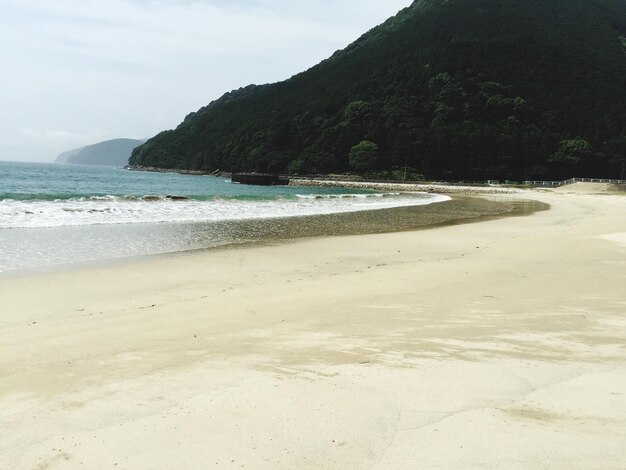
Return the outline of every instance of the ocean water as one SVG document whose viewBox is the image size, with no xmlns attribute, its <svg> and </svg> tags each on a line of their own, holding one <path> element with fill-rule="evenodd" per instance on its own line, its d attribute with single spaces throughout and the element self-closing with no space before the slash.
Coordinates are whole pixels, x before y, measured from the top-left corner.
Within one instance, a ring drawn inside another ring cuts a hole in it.
<svg viewBox="0 0 626 470">
<path fill-rule="evenodd" d="M 0 162 L 0 272 L 78 262 L 206 248 L 266 239 L 269 232 L 288 239 L 290 230 L 286 228 L 285 220 L 301 225 L 311 217 L 433 204 L 450 198 L 428 194 L 389 193 L 329 188 L 264 187 L 235 184 L 222 177 L 181 175 L 169 173 L 134 172 L 117 168 Z"/>
</svg>

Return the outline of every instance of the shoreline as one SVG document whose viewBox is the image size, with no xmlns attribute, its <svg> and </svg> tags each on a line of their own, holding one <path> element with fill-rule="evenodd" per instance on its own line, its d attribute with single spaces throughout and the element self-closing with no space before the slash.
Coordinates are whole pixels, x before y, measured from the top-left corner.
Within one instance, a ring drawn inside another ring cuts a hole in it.
<svg viewBox="0 0 626 470">
<path fill-rule="evenodd" d="M 504 217 L 473 224 L 445 225 L 426 230 L 314 238 L 223 250 L 184 253 L 118 265 L 0 280 L 0 370 L 4 371 L 0 387 L 0 467 L 127 468 L 333 468 L 525 468 L 621 469 L 626 461 L 626 400 L 625 307 L 626 197 L 542 192 L 532 196 L 552 208 L 526 217 Z"/>
<path fill-rule="evenodd" d="M 466 185 L 459 183 L 405 182 L 371 182 L 355 180 L 325 179 L 321 177 L 312 179 L 288 175 L 289 181 L 289 186 L 300 187 L 341 187 L 357 189 L 398 191 L 403 192 L 433 192 L 442 194 L 522 194 L 533 190 L 511 187 L 506 187 L 483 185 Z M 195 176 L 209 176 L 230 178 L 232 173 L 219 170 L 211 172 L 201 170 L 167 169 L 155 167 L 135 167 L 127 166 L 122 169 L 129 171 L 164 173 L 170 173 Z"/>
<path fill-rule="evenodd" d="M 171 173 L 183 175 L 200 176 L 230 177 L 231 173 L 218 170 L 211 172 L 200 170 L 173 169 L 169 169 L 156 167 L 135 167 L 127 165 L 120 168 L 127 171 L 143 172 L 158 173 Z"/>
<path fill-rule="evenodd" d="M 156 230 L 162 237 L 171 238 L 175 232 L 185 233 L 187 237 L 190 231 L 195 233 L 193 245 L 172 247 L 151 252 L 116 254 L 108 252 L 104 257 L 98 252 L 85 257 L 7 269 L 0 271 L 0 278 L 16 277 L 113 264 L 131 263 L 137 259 L 171 255 L 206 250 L 217 250 L 320 237 L 358 235 L 428 229 L 448 224 L 474 223 L 495 218 L 529 214 L 535 211 L 546 210 L 546 206 L 513 196 L 497 197 L 493 201 L 486 196 L 453 194 L 448 200 L 413 206 L 403 206 L 362 211 L 252 220 L 212 222 L 202 222 L 63 227 L 55 228 L 56 238 L 68 239 L 85 238 L 91 240 L 90 245 L 106 244 L 106 238 L 112 236 L 129 238 L 124 242 L 117 241 L 118 245 L 128 245 L 148 230 L 153 237 Z M 20 239 L 31 237 L 49 229 L 14 229 Z M 40 256 L 45 256 L 46 252 L 67 249 L 67 245 L 56 247 L 53 241 L 44 248 L 40 248 Z M 212 240 L 218 232 L 230 233 L 230 239 Z M 253 236 L 235 237 L 239 234 L 253 233 Z"/>
</svg>

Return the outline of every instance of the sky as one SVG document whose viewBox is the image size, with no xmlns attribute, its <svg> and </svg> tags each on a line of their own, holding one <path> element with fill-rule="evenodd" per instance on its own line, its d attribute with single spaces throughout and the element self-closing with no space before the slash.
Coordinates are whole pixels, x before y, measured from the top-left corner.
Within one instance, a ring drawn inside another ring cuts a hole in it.
<svg viewBox="0 0 626 470">
<path fill-rule="evenodd" d="M 410 4 L 412 0 L 0 0 L 0 160 L 50 162 L 61 152 L 114 138 L 148 138 L 163 130 L 176 127 L 188 113 L 195 111 L 226 92 L 243 86 L 281 81 L 318 63 Z"/>
</svg>

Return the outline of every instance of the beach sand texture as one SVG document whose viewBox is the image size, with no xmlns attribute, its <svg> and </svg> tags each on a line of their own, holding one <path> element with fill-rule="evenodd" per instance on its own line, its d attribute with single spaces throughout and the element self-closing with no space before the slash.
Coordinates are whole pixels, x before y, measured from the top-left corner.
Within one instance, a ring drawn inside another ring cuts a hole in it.
<svg viewBox="0 0 626 470">
<path fill-rule="evenodd" d="M 331 469 L 625 469 L 626 461 L 626 196 L 537 192 L 526 196 L 551 204 L 551 211 L 412 232 L 320 238 L 239 248 L 162 256 L 112 265 L 0 279 L 0 469 L 170 469 L 174 468 Z"/>
</svg>

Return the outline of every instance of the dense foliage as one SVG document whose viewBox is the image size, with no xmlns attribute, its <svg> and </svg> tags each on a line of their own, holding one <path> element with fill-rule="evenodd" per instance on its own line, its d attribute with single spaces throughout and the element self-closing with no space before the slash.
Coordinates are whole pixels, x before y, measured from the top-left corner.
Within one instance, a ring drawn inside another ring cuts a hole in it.
<svg viewBox="0 0 626 470">
<path fill-rule="evenodd" d="M 379 161 L 379 148 L 375 143 L 368 141 L 363 141 L 350 149 L 349 160 L 350 166 L 357 171 L 365 173 L 375 170 L 377 168 Z"/>
<path fill-rule="evenodd" d="M 625 177 L 626 166 L 626 0 L 419 0 L 319 65 L 282 83 L 248 87 L 228 94 L 186 118 L 177 129 L 161 133 L 133 152 L 131 165 L 210 170 L 291 172 L 295 173 L 340 172 L 350 170 L 350 151 L 364 141 L 376 145 L 375 168 L 383 172 L 404 168 L 434 178 L 475 180 L 496 179 L 561 179 L 574 176 Z"/>
</svg>

